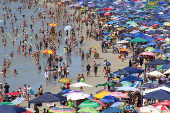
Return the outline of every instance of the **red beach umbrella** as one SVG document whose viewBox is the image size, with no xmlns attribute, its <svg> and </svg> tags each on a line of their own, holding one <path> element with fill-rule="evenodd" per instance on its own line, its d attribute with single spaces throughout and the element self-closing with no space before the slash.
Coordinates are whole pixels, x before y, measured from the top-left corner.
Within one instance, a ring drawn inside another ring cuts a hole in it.
<svg viewBox="0 0 170 113">
<path fill-rule="evenodd" d="M 159 105 L 170 106 L 170 100 L 166 100 L 161 102 L 159 102 L 152 105 L 157 105 L 155 106 Z"/>
<path fill-rule="evenodd" d="M 15 95 L 13 96 L 17 95 L 22 94 L 18 92 L 9 92 L 11 93 L 7 93 L 3 95 Z"/>
<path fill-rule="evenodd" d="M 103 10 L 108 11 L 108 10 L 112 10 L 112 8 L 106 7 L 108 8 L 104 8 Z"/>
</svg>

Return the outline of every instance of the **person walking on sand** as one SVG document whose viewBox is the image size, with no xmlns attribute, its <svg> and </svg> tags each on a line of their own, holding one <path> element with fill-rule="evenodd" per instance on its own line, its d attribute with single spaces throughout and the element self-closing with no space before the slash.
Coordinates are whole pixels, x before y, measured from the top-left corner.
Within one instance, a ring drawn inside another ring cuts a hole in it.
<svg viewBox="0 0 170 113">
<path fill-rule="evenodd" d="M 86 52 L 86 59 L 88 63 L 89 54 L 90 53 Z"/>
<path fill-rule="evenodd" d="M 54 85 L 57 84 L 55 83 L 58 76 L 58 73 L 56 69 L 54 69 L 53 74 L 54 81 Z"/>
<path fill-rule="evenodd" d="M 94 68 L 95 78 L 97 76 L 97 72 L 98 68 L 97 63 L 95 66 L 94 64 Z"/>
<path fill-rule="evenodd" d="M 87 77 L 90 76 L 90 70 L 91 66 L 89 64 L 86 66 L 87 72 Z"/>
<path fill-rule="evenodd" d="M 45 70 L 45 71 L 44 75 L 45 73 L 46 84 L 47 86 L 48 82 L 49 74 L 47 70 Z"/>
</svg>

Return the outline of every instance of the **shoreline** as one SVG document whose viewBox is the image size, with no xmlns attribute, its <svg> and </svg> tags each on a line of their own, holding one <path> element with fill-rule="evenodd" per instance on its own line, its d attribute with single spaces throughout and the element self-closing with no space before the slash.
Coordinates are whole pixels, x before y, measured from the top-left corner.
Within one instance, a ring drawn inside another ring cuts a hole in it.
<svg viewBox="0 0 170 113">
<path fill-rule="evenodd" d="M 106 75 L 103 73 L 103 66 L 102 68 L 105 59 L 106 59 L 112 64 L 111 67 L 111 71 L 117 71 L 117 70 L 122 68 L 128 66 L 128 62 L 126 59 L 126 62 L 122 63 L 121 59 L 118 59 L 118 54 L 112 54 L 112 49 L 108 49 L 107 52 L 108 53 L 101 53 L 103 52 L 99 49 L 96 51 L 99 53 L 100 57 L 97 59 L 95 59 L 93 53 L 92 54 L 90 59 L 89 60 L 89 61 L 82 64 L 83 66 L 84 64 L 84 69 L 88 62 L 92 68 L 92 66 L 94 61 L 96 61 L 97 64 L 100 64 L 101 62 L 101 66 L 98 67 L 97 77 L 94 76 L 94 72 L 91 71 L 93 70 L 91 67 L 90 77 L 87 77 L 86 70 L 85 72 L 81 72 L 80 74 L 84 74 L 85 78 L 85 83 L 89 84 L 95 87 L 89 88 L 83 88 L 83 92 L 90 94 L 91 94 L 95 95 L 96 93 L 99 89 L 103 89 L 103 86 L 96 87 L 94 86 L 100 83 L 104 83 L 107 82 L 107 79 L 103 77 Z M 94 46 L 99 46 L 100 48 L 100 44 L 99 41 L 97 41 L 91 38 L 92 39 L 88 40 L 84 39 L 83 45 L 81 47 L 82 50 L 87 51 L 88 51 L 90 47 L 92 48 Z M 53 86 L 53 87 L 43 91 L 46 92 L 50 92 L 54 94 L 57 94 L 59 91 L 61 85 L 63 85 L 64 84 L 59 84 L 55 86 Z M 82 34 L 79 35 L 82 36 L 86 37 L 86 31 L 87 29 L 85 23 L 83 23 L 83 30 Z M 45 103 L 41 105 L 43 106 L 38 108 L 41 112 L 44 108 L 48 109 L 47 103 Z M 77 82 L 76 76 L 74 79 L 73 77 L 71 84 L 73 84 Z M 28 104 L 27 100 L 26 102 L 25 102 L 20 105 L 24 106 L 27 106 Z M 75 9 L 69 9 L 69 12 L 74 12 Z M 48 6 L 50 6 L 50 4 L 52 9 L 54 7 L 52 6 L 51 3 L 48 3 Z M 81 89 L 77 88 L 71 88 L 79 91 Z M 57 105 L 61 104 L 59 102 L 55 102 L 56 106 Z M 74 23 L 75 26 L 78 27 L 78 24 Z M 32 103 L 30 107 L 33 108 L 33 104 Z M 39 5 L 42 5 L 41 2 L 39 2 Z M 77 30 L 75 32 L 77 35 Z M 42 1 L 43 4 L 43 0 L 39 0 Z M 31 99 L 33 99 L 32 97 Z"/>
</svg>

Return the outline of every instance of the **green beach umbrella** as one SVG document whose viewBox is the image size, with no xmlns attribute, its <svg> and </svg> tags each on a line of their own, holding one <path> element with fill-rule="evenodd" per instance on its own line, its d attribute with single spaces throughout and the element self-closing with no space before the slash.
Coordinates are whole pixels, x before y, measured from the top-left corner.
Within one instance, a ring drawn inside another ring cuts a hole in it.
<svg viewBox="0 0 170 113">
<path fill-rule="evenodd" d="M 82 107 L 80 108 L 85 107 L 91 107 L 95 108 L 96 107 L 100 107 L 101 105 L 101 104 L 92 100 L 87 100 L 83 102 L 77 107 Z"/>
<path fill-rule="evenodd" d="M 152 47 L 147 47 L 144 51 L 152 52 L 156 49 Z"/>
<path fill-rule="evenodd" d="M 107 83 L 107 82 L 103 84 L 97 84 L 96 87 L 101 86 L 105 86 L 110 85 L 108 86 L 114 87 L 114 83 L 110 82 Z"/>
<path fill-rule="evenodd" d="M 0 105 L 5 105 L 3 104 L 8 105 L 16 105 L 10 102 L 1 102 Z"/>
<path fill-rule="evenodd" d="M 79 110 L 77 111 L 80 112 L 84 112 L 95 113 L 99 113 L 97 110 L 91 107 L 84 107 Z"/>
<path fill-rule="evenodd" d="M 147 40 L 139 37 L 136 38 L 130 41 L 131 43 L 142 42 L 147 42 Z"/>
</svg>

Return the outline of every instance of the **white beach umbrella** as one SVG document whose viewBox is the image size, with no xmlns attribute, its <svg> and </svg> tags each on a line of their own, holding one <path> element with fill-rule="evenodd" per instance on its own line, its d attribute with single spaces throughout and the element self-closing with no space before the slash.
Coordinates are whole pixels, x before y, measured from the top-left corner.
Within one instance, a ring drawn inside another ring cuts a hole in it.
<svg viewBox="0 0 170 113">
<path fill-rule="evenodd" d="M 160 113 L 162 112 L 158 109 L 157 109 L 153 106 L 149 105 L 149 106 L 140 107 L 139 112 L 142 113 Z"/>
<path fill-rule="evenodd" d="M 145 73 L 148 75 L 155 76 L 157 77 L 160 76 L 164 76 L 161 72 L 155 71 L 153 71 L 149 73 Z"/>
<path fill-rule="evenodd" d="M 162 89 L 163 90 L 170 92 L 170 88 L 165 86 L 161 86 L 163 87 L 154 88 L 154 89 L 147 90 L 143 92 L 144 95 L 148 93 Z"/>
<path fill-rule="evenodd" d="M 69 31 L 73 28 L 69 25 L 67 26 L 65 26 L 64 30 L 66 33 L 67 29 Z"/>
<path fill-rule="evenodd" d="M 71 87 L 92 87 L 94 86 L 81 82 L 76 83 L 69 86 Z"/>
<path fill-rule="evenodd" d="M 118 90 L 129 91 L 139 91 L 141 90 L 137 89 L 134 87 L 124 86 L 126 87 L 118 87 L 117 91 Z"/>
<path fill-rule="evenodd" d="M 128 43 L 130 41 L 122 40 L 118 42 L 117 43 L 117 44 L 121 44 Z"/>
<path fill-rule="evenodd" d="M 90 96 L 90 95 L 83 93 L 73 93 L 69 95 L 67 95 L 67 100 L 71 100 L 69 99 L 73 100 L 77 100 L 84 99 Z"/>
<path fill-rule="evenodd" d="M 169 69 L 162 74 L 169 74 L 170 73 L 170 69 Z"/>
</svg>

